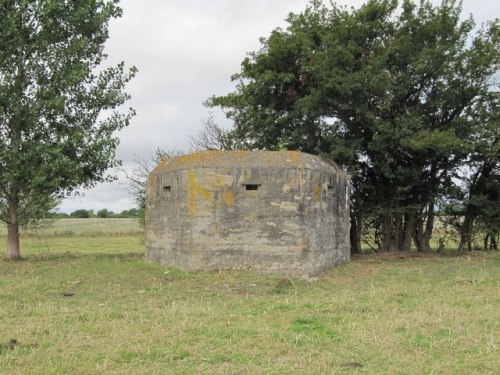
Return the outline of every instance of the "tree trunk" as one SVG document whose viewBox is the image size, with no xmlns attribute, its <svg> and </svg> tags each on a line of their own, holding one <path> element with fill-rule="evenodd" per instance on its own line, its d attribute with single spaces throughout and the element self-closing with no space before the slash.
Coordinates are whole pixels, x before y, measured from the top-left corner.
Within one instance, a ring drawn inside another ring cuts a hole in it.
<svg viewBox="0 0 500 375">
<path fill-rule="evenodd" d="M 417 251 L 421 251 L 423 241 L 422 237 L 423 227 L 423 221 L 422 212 L 417 212 L 415 215 L 414 223 L 413 238 Z"/>
<path fill-rule="evenodd" d="M 19 223 L 12 223 L 8 222 L 7 225 L 8 232 L 7 241 L 7 245 L 6 260 L 21 260 L 20 252 L 19 231 Z"/>
<path fill-rule="evenodd" d="M 413 213 L 405 213 L 404 216 L 404 224 L 402 236 L 402 239 L 399 246 L 400 250 L 405 251 L 410 251 L 411 249 L 411 244 L 413 233 L 414 228 L 415 214 Z"/>
<path fill-rule="evenodd" d="M 7 229 L 8 233 L 7 237 L 7 241 L 6 260 L 21 260 L 20 252 L 19 229 L 18 213 L 19 205 L 19 194 L 17 189 L 18 185 L 17 180 L 13 179 L 11 182 L 11 192 L 10 196 L 8 200 L 7 219 Z"/>
<path fill-rule="evenodd" d="M 490 234 L 488 233 L 486 233 L 484 238 L 483 241 L 483 251 L 487 251 L 488 250 L 488 246 L 490 238 Z"/>
<path fill-rule="evenodd" d="M 431 252 L 430 241 L 432 235 L 434 219 L 434 209 L 432 201 L 429 205 L 427 215 L 422 212 L 418 212 L 415 216 L 414 229 L 413 237 L 416 248 L 418 252 Z M 425 227 L 424 224 L 424 218 L 425 220 Z"/>
<path fill-rule="evenodd" d="M 9 189 L 9 193 L 7 197 L 7 214 L 6 220 L 8 233 L 7 239 L 6 260 L 20 260 L 19 223 L 20 184 L 18 176 L 19 170 L 15 170 L 8 183 Z M 16 91 L 13 109 L 13 115 L 10 122 L 10 136 L 11 140 L 10 151 L 11 155 L 15 159 L 21 150 L 22 140 L 23 118 L 23 111 L 24 105 L 22 101 L 25 96 L 25 86 L 26 82 L 25 61 L 22 53 L 20 52 L 17 66 L 18 72 L 15 78 L 14 86 Z M 24 48 L 25 40 L 23 35 L 19 33 L 18 47 L 21 52 Z M 23 29 L 21 24 L 19 30 Z M 18 22 L 22 22 L 20 17 Z"/>
<path fill-rule="evenodd" d="M 383 220 L 382 237 L 381 250 L 386 252 L 393 251 L 397 249 L 397 237 L 395 231 L 393 219 L 394 221 L 393 212 L 389 209 L 383 216 Z"/>
<path fill-rule="evenodd" d="M 395 249 L 399 250 L 403 250 L 401 246 L 403 242 L 404 238 L 404 214 L 399 212 L 400 213 L 397 213 L 393 214 L 393 225 L 394 235 Z"/>
<path fill-rule="evenodd" d="M 498 250 L 498 244 L 497 237 L 495 236 L 491 236 L 490 244 L 490 248 L 488 249 L 493 250 Z"/>
<path fill-rule="evenodd" d="M 486 250 L 498 250 L 498 246 L 497 239 L 498 235 L 493 231 L 486 233 L 483 244 L 483 249 Z"/>
<path fill-rule="evenodd" d="M 463 252 L 466 246 L 469 251 L 471 251 L 471 243 L 472 231 L 474 219 L 470 214 L 466 213 L 463 224 L 461 225 L 460 230 L 460 241 L 458 247 L 458 252 Z"/>
<path fill-rule="evenodd" d="M 422 251 L 425 252 L 430 252 L 432 249 L 430 245 L 430 241 L 432 237 L 433 227 L 435 217 L 434 202 L 435 201 L 431 201 L 429 204 L 427 218 L 422 240 Z"/>
<path fill-rule="evenodd" d="M 351 253 L 353 254 L 357 254 L 361 253 L 361 221 L 359 216 L 352 214 L 351 216 L 350 239 Z"/>
</svg>

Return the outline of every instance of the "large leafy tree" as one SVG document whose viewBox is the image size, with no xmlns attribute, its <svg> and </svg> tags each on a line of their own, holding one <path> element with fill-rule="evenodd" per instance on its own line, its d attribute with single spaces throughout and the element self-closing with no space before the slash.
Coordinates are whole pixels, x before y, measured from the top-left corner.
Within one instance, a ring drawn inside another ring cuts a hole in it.
<svg viewBox="0 0 500 375">
<path fill-rule="evenodd" d="M 262 39 L 262 48 L 243 59 L 241 72 L 232 77 L 238 83 L 234 92 L 207 100 L 208 106 L 221 106 L 234 122 L 233 135 L 245 140 L 250 147 L 265 149 L 296 149 L 329 156 L 341 163 L 352 175 L 353 189 L 351 242 L 354 250 L 359 249 L 359 232 L 363 219 L 369 217 L 376 231 L 379 248 L 386 250 L 410 248 L 412 238 L 419 250 L 428 250 L 433 223 L 436 198 L 452 186 L 453 171 L 467 158 L 468 150 L 463 141 L 472 135 L 470 109 L 490 90 L 489 79 L 499 68 L 499 20 L 490 23 L 471 37 L 475 25 L 472 19 L 460 21 L 461 5 L 453 0 L 445 0 L 437 7 L 423 0 L 419 4 L 406 0 L 400 5 L 397 0 L 369 0 L 363 7 L 349 10 L 336 5 L 326 6 L 320 1 L 313 1 L 301 14 L 289 14 L 287 29 L 275 29 L 267 39 Z"/>
<path fill-rule="evenodd" d="M 448 209 L 452 219 L 459 219 L 457 225 L 460 234 L 459 251 L 471 250 L 475 226 L 479 224 L 484 235 L 484 249 L 498 248 L 498 237 L 500 233 L 500 105 L 500 91 L 490 93 L 479 101 L 471 112 L 472 124 L 476 129 L 474 136 L 466 140 L 471 150 L 467 160 L 467 164 L 457 176 L 461 178 L 456 194 L 448 200 Z"/>
<path fill-rule="evenodd" d="M 108 24 L 110 19 L 122 16 L 117 0 L 84 0 L 78 1 L 56 0 L 0 0 L 0 220 L 6 222 L 8 228 L 7 259 L 20 258 L 19 237 L 19 226 L 33 219 L 53 205 L 56 199 L 81 187 L 89 187 L 100 181 L 106 180 L 105 171 L 116 164 L 114 156 L 118 140 L 113 133 L 128 124 L 133 112 L 119 113 L 115 109 L 129 99 L 123 88 L 135 73 L 135 67 L 127 71 L 122 63 L 116 66 L 100 68 L 105 59 L 104 45 L 108 37 Z"/>
</svg>

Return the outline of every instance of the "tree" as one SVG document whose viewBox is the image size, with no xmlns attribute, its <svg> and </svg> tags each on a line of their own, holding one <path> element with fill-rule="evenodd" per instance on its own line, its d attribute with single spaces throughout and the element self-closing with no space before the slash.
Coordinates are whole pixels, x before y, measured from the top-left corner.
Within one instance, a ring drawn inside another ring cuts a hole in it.
<svg viewBox="0 0 500 375">
<path fill-rule="evenodd" d="M 136 69 L 126 70 L 123 63 L 102 69 L 101 65 L 105 60 L 104 45 L 108 37 L 108 24 L 110 19 L 122 16 L 117 0 L 94 0 L 72 1 L 46 0 L 0 0 L 0 112 L 0 219 L 7 223 L 8 233 L 6 258 L 20 259 L 19 225 L 35 219 L 34 211 L 46 211 L 53 206 L 54 199 L 65 196 L 80 187 L 89 188 L 97 182 L 109 180 L 104 174 L 107 169 L 118 164 L 114 157 L 118 140 L 113 134 L 127 125 L 134 112 L 132 108 L 124 114 L 115 110 L 130 97 L 123 91 L 127 82 L 134 76 Z"/>
<path fill-rule="evenodd" d="M 114 215 L 113 211 L 110 211 L 105 208 L 100 210 L 99 210 L 96 215 L 99 218 L 108 218 L 113 216 Z"/>
<path fill-rule="evenodd" d="M 90 210 L 82 209 L 78 209 L 74 211 L 69 215 L 73 218 L 90 218 L 92 215 L 93 217 L 93 212 Z"/>
<path fill-rule="evenodd" d="M 138 218 L 139 216 L 139 210 L 135 208 L 131 208 L 133 209 L 125 210 L 121 211 L 119 214 L 115 214 L 111 217 L 120 218 Z"/>
<path fill-rule="evenodd" d="M 244 139 L 238 138 L 233 129 L 227 130 L 220 127 L 214 120 L 214 116 L 211 112 L 206 119 L 202 121 L 203 129 L 194 136 L 190 136 L 191 142 L 191 146 L 194 151 L 205 150 L 243 150 L 248 149 Z"/>
<path fill-rule="evenodd" d="M 237 82 L 236 91 L 224 96 L 210 98 L 207 103 L 209 107 L 221 106 L 234 122 L 234 133 L 255 149 L 295 149 L 330 157 L 340 163 L 352 176 L 352 214 L 351 247 L 359 251 L 362 223 L 371 223 L 380 250 L 409 249 L 412 240 L 420 251 L 430 250 L 429 241 L 432 234 L 436 199 L 453 186 L 452 179 L 455 171 L 466 160 L 469 150 L 463 142 L 474 133 L 469 112 L 480 98 L 490 90 L 489 79 L 499 68 L 499 20 L 490 23 L 471 38 L 474 23 L 473 18 L 460 22 L 461 5 L 453 0 L 444 0 L 441 6 L 434 7 L 429 1 L 421 1 L 418 5 L 409 0 L 403 1 L 400 9 L 396 0 L 370 0 L 358 9 L 348 10 L 333 4 L 329 7 L 318 1 L 312 1 L 303 13 L 289 15 L 287 29 L 275 29 L 267 39 L 262 39 L 262 48 L 243 60 L 240 72 L 232 77 Z"/>
<path fill-rule="evenodd" d="M 456 193 L 448 203 L 448 212 L 451 216 L 460 234 L 460 240 L 458 248 L 460 252 L 466 249 L 472 250 L 472 241 L 475 228 L 479 225 L 484 236 L 483 246 L 485 250 L 498 248 L 498 237 L 500 233 L 500 105 L 500 92 L 490 92 L 480 100 L 470 115 L 473 120 L 471 125 L 476 127 L 475 136 L 466 140 L 471 150 L 466 165 L 456 177 L 460 177 L 460 182 L 457 186 Z"/>
<path fill-rule="evenodd" d="M 136 208 L 130 208 L 132 209 L 122 211 L 122 212 L 120 215 L 120 216 L 128 218 L 135 218 L 139 217 L 139 210 Z"/>
</svg>

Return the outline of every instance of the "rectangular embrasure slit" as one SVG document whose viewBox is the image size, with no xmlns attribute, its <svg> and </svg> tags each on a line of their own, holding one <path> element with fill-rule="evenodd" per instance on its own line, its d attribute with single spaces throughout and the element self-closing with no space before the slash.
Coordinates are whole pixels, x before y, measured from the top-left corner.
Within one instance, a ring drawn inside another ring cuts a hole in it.
<svg viewBox="0 0 500 375">
<path fill-rule="evenodd" d="M 258 190 L 259 186 L 259 184 L 245 184 L 245 189 L 248 190 L 254 190 L 252 191 Z"/>
<path fill-rule="evenodd" d="M 164 186 L 163 189 L 163 191 L 168 193 L 169 192 L 171 191 L 171 186 Z"/>
</svg>

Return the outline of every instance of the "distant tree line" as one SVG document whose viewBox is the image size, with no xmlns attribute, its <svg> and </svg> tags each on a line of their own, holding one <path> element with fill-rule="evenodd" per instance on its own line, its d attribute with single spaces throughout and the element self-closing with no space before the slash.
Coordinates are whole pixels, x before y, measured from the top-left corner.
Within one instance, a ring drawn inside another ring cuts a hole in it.
<svg viewBox="0 0 500 375">
<path fill-rule="evenodd" d="M 50 218 L 139 218 L 139 210 L 136 208 L 132 208 L 128 210 L 124 210 L 119 213 L 114 212 L 105 208 L 94 213 L 94 210 L 78 209 L 68 214 L 66 213 L 49 213 L 48 216 Z"/>
</svg>

